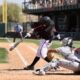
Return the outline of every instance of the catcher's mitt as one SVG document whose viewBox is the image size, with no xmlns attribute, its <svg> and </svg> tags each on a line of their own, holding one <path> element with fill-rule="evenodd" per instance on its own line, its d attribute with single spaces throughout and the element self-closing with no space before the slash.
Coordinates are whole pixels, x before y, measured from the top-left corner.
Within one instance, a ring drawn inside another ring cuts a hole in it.
<svg viewBox="0 0 80 80">
<path fill-rule="evenodd" d="M 48 50 L 47 56 L 49 60 L 52 60 L 54 58 L 54 54 L 52 50 Z"/>
</svg>

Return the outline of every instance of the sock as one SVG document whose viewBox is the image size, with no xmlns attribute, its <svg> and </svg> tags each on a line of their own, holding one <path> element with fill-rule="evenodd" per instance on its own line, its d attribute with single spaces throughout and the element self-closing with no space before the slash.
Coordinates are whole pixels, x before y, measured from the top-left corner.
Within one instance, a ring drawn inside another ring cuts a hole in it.
<svg viewBox="0 0 80 80">
<path fill-rule="evenodd" d="M 35 57 L 31 65 L 29 66 L 33 66 L 39 61 L 40 57 Z"/>
<path fill-rule="evenodd" d="M 52 61 L 48 59 L 48 57 L 45 57 L 44 60 L 48 62 Z"/>
</svg>

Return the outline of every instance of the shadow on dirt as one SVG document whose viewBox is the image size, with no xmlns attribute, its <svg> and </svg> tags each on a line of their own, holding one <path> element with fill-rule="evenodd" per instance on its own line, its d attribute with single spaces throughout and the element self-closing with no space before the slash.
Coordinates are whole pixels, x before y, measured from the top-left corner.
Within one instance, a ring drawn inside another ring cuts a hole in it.
<svg viewBox="0 0 80 80">
<path fill-rule="evenodd" d="M 0 71 L 24 71 L 24 69 L 1 69 Z M 27 71 L 26 69 L 25 71 Z"/>
<path fill-rule="evenodd" d="M 67 76 L 72 75 L 80 75 L 80 74 L 72 73 L 48 73 L 45 75 L 69 75 Z"/>
<path fill-rule="evenodd" d="M 71 75 L 69 76 L 73 75 L 77 75 L 75 76 L 80 75 L 80 72 L 79 74 L 75 73 L 69 73 L 65 72 L 67 73 L 60 71 L 62 72 L 49 72 L 45 74 L 48 75 L 69 75 L 67 76 Z M 32 71 L 34 70 L 30 70 L 18 69 L 1 69 L 0 71 Z"/>
</svg>

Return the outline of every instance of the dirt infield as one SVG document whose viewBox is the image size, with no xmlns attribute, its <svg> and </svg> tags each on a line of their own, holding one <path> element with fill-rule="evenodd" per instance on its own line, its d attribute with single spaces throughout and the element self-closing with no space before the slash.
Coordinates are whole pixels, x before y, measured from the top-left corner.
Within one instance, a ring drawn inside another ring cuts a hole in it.
<svg viewBox="0 0 80 80">
<path fill-rule="evenodd" d="M 73 75 L 71 71 L 64 69 L 60 69 L 54 73 L 52 72 L 48 72 L 48 74 L 44 76 L 40 76 L 32 74 L 33 71 L 31 71 L 23 70 L 23 68 L 27 65 L 31 63 L 35 56 L 37 48 L 38 48 L 38 46 L 32 43 L 21 43 L 17 48 L 12 51 L 9 51 L 10 45 L 10 43 L 0 43 L 0 47 L 3 47 L 7 49 L 9 53 L 8 55 L 8 59 L 9 63 L 6 63 L 0 64 L 0 80 L 80 80 L 80 76 L 78 75 Z M 38 68 L 42 66 L 46 63 L 45 61 L 41 59 L 36 65 L 35 68 Z"/>
</svg>

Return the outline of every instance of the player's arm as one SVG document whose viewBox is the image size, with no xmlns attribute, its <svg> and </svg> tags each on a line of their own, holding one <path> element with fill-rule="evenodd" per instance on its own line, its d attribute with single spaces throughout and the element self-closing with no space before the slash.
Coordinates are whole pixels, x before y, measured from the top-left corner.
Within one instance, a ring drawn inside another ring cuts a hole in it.
<svg viewBox="0 0 80 80">
<path fill-rule="evenodd" d="M 50 49 L 49 49 L 51 52 L 59 54 L 59 53 L 63 53 L 62 52 L 63 47 L 58 47 L 60 48 Z"/>
</svg>

